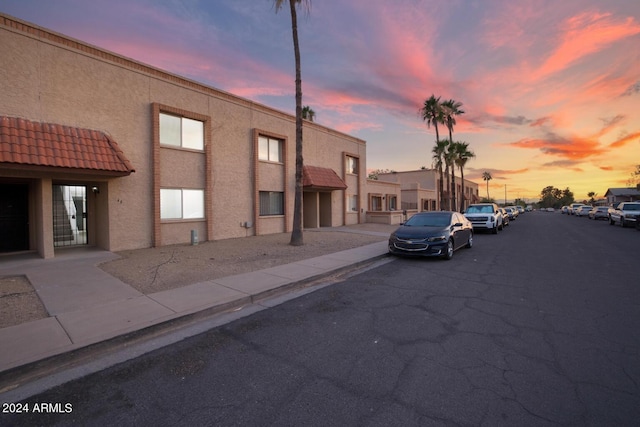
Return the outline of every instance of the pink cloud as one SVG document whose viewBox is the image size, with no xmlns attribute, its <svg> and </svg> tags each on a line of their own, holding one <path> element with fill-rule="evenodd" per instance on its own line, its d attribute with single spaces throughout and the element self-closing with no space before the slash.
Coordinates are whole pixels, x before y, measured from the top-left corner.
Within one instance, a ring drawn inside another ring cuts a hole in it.
<svg viewBox="0 0 640 427">
<path fill-rule="evenodd" d="M 535 80 L 563 70 L 581 58 L 596 52 L 617 41 L 640 33 L 640 26 L 631 16 L 622 21 L 613 19 L 610 13 L 599 14 L 592 12 L 586 12 L 568 19 L 561 30 L 560 43 L 553 53 L 548 57 L 544 63 L 534 74 L 531 79 Z"/>
<path fill-rule="evenodd" d="M 610 144 L 609 147 L 614 148 L 620 148 L 625 146 L 633 142 L 640 142 L 640 131 L 639 131 L 623 137 Z"/>
<path fill-rule="evenodd" d="M 557 138 L 557 137 L 545 139 L 535 138 L 526 138 L 506 144 L 512 147 L 530 149 L 536 149 L 546 154 L 560 157 L 572 160 L 579 160 L 605 153 L 605 151 L 597 141 L 591 139 L 576 137 L 575 136 L 569 139 Z"/>
</svg>

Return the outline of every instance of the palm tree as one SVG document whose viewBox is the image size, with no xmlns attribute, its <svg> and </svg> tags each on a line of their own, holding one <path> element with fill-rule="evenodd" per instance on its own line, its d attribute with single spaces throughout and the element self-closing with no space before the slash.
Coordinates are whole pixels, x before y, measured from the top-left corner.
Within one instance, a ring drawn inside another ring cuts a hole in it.
<svg viewBox="0 0 640 427">
<path fill-rule="evenodd" d="M 490 172 L 486 171 L 484 173 L 483 171 L 482 177 L 486 182 L 487 196 L 487 200 L 490 200 L 489 193 L 489 182 L 492 178 Z"/>
<path fill-rule="evenodd" d="M 436 144 L 438 143 L 439 137 L 438 124 L 444 122 L 444 118 L 442 108 L 440 102 L 440 97 L 436 98 L 433 94 L 431 97 L 425 100 L 424 104 L 420 111 L 422 118 L 427 124 L 428 129 L 432 125 L 434 126 L 436 134 Z"/>
<path fill-rule="evenodd" d="M 436 136 L 436 145 L 432 151 L 434 154 L 434 162 L 439 171 L 440 177 L 439 194 L 440 192 L 440 209 L 444 209 L 444 183 L 442 167 L 444 163 L 447 168 L 447 172 L 446 175 L 448 180 L 448 167 L 449 163 L 445 161 L 446 146 L 448 142 L 440 140 L 439 135 L 438 124 L 444 123 L 444 118 L 441 104 L 440 103 L 440 97 L 436 98 L 433 94 L 424 101 L 424 105 L 419 111 L 424 122 L 426 122 L 428 128 L 434 125 Z"/>
<path fill-rule="evenodd" d="M 455 210 L 455 159 L 456 155 L 455 150 L 455 144 L 447 141 L 447 150 L 445 156 L 446 167 L 446 171 L 451 171 L 450 178 L 447 174 L 447 188 L 449 192 L 449 210 Z"/>
<path fill-rule="evenodd" d="M 458 141 L 454 143 L 456 156 L 455 157 L 455 164 L 460 168 L 461 176 L 461 188 L 460 207 L 460 211 L 463 212 L 464 210 L 464 168 L 469 159 L 476 157 L 474 153 L 468 149 L 469 144 L 465 142 Z"/>
<path fill-rule="evenodd" d="M 294 246 L 298 246 L 303 245 L 302 218 L 303 175 L 302 134 L 302 93 L 300 53 L 297 28 L 297 23 L 296 4 L 303 4 L 308 12 L 310 9 L 310 0 L 289 0 L 290 11 L 292 23 L 292 31 L 294 50 L 296 80 L 295 78 L 296 92 L 295 96 L 296 108 L 296 169 L 293 225 L 290 244 Z M 285 0 L 274 0 L 276 13 L 280 10 Z"/>
<path fill-rule="evenodd" d="M 309 106 L 304 106 L 302 109 L 302 118 L 309 121 L 313 122 L 315 117 L 315 111 Z"/>
<path fill-rule="evenodd" d="M 444 199 L 443 195 L 444 191 L 444 184 L 443 169 L 444 157 L 446 150 L 447 145 L 447 141 L 441 140 L 442 141 L 437 141 L 435 145 L 432 150 L 433 156 L 433 161 L 434 167 L 438 170 L 440 178 L 439 181 L 439 202 L 440 208 L 442 211 L 444 204 Z"/>
<path fill-rule="evenodd" d="M 441 102 L 441 107 L 444 123 L 448 129 L 449 133 L 449 142 L 450 146 L 449 150 L 450 154 L 447 164 L 447 170 L 450 165 L 451 167 L 451 179 L 450 210 L 456 210 L 456 206 L 455 168 L 454 164 L 455 156 L 455 149 L 452 137 L 453 129 L 456 124 L 456 116 L 463 114 L 465 112 L 461 109 L 462 103 L 451 99 Z"/>
<path fill-rule="evenodd" d="M 461 108 L 463 104 L 460 102 L 450 99 L 441 103 L 444 117 L 444 122 L 449 131 L 449 139 L 450 143 L 453 143 L 452 135 L 454 126 L 457 124 L 455 117 L 465 113 Z"/>
</svg>

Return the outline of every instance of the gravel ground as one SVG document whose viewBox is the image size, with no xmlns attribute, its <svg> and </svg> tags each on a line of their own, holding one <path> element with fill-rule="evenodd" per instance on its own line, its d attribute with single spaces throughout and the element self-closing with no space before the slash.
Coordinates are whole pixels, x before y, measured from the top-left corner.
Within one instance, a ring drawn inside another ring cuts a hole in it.
<svg viewBox="0 0 640 427">
<path fill-rule="evenodd" d="M 194 246 L 188 245 L 167 246 L 159 248 L 118 252 L 122 258 L 100 265 L 102 269 L 145 294 L 183 286 L 208 280 L 254 271 L 318 256 L 385 240 L 385 236 L 329 231 L 305 231 L 304 236 L 304 245 L 297 247 L 289 245 L 290 233 L 206 242 Z"/>
<path fill-rule="evenodd" d="M 48 317 L 48 313 L 36 293 L 34 288 L 25 276 L 11 276 L 7 277 L 0 277 L 0 328 L 14 326 L 29 321 Z"/>
<path fill-rule="evenodd" d="M 337 229 L 342 231 L 308 230 L 304 231 L 304 245 L 296 247 L 289 245 L 290 233 L 259 236 L 204 242 L 197 245 L 176 245 L 145 249 L 117 252 L 120 259 L 101 264 L 100 268 L 141 292 L 147 294 L 214 279 L 258 270 L 357 247 L 384 240 L 397 226 L 378 224 L 360 224 Z M 0 277 L 0 329 L 48 317 L 47 312 L 29 281 L 23 276 Z M 369 232 L 376 232 L 382 235 L 365 234 Z"/>
</svg>

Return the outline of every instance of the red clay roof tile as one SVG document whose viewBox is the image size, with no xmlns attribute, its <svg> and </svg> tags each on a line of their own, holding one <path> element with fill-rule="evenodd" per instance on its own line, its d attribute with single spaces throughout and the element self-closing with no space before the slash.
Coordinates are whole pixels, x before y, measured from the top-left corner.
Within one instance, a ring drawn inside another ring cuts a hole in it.
<svg viewBox="0 0 640 427">
<path fill-rule="evenodd" d="M 321 190 L 343 190 L 347 188 L 347 186 L 341 178 L 337 175 L 335 171 L 329 168 L 325 168 L 313 166 L 303 166 L 303 187 Z"/>
<path fill-rule="evenodd" d="M 127 175 L 135 171 L 133 167 L 116 142 L 103 132 L 55 124 L 36 122 L 20 118 L 1 116 L 0 121 L 0 163 L 7 163 L 40 166 L 45 166 L 113 172 L 123 175 Z"/>
</svg>

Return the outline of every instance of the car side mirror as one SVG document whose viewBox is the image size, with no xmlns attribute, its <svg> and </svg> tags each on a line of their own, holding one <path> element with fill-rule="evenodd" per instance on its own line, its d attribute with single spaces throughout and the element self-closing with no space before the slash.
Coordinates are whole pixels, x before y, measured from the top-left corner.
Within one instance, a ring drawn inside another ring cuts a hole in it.
<svg viewBox="0 0 640 427">
<path fill-rule="evenodd" d="M 453 227 L 461 227 L 463 224 L 459 222 L 454 224 L 453 223 Z"/>
</svg>

